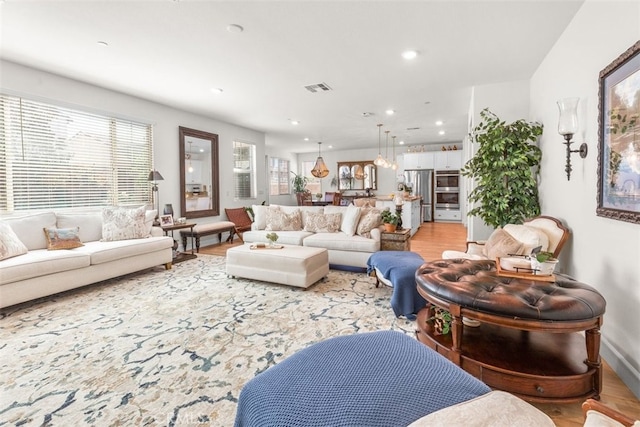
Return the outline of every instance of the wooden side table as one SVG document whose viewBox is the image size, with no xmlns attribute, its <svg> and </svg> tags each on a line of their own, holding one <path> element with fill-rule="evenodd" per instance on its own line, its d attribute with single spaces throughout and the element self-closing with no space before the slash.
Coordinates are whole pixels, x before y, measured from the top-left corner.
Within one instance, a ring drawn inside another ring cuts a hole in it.
<svg viewBox="0 0 640 427">
<path fill-rule="evenodd" d="M 184 248 L 184 252 L 177 252 L 176 256 L 173 258 L 172 263 L 176 263 L 184 261 L 191 259 L 197 258 L 197 256 L 194 252 L 194 238 L 193 227 L 197 224 L 193 223 L 187 223 L 183 224 L 176 224 L 168 226 L 161 226 L 166 236 L 170 231 L 173 238 L 173 231 L 183 229 L 189 228 L 191 233 L 191 253 L 186 253 L 186 245 Z"/>
<path fill-rule="evenodd" d="M 381 231 L 381 250 L 398 251 L 410 251 L 410 238 L 411 236 L 409 228 L 405 228 L 394 232 Z"/>
</svg>

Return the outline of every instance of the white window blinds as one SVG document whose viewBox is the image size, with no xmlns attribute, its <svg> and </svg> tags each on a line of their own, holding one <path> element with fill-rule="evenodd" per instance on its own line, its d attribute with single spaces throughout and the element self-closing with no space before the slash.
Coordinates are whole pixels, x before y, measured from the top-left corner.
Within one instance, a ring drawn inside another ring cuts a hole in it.
<svg viewBox="0 0 640 427">
<path fill-rule="evenodd" d="M 256 148 L 254 144 L 235 141 L 233 142 L 234 156 L 234 195 L 236 199 L 247 199 L 256 197 L 255 190 L 256 185 L 255 170 L 255 166 Z"/>
<path fill-rule="evenodd" d="M 149 171 L 152 167 L 152 128 L 150 124 L 138 123 L 23 99 L 19 97 L 0 95 L 0 183 L 0 211 L 4 212 L 118 205 L 138 205 L 148 203 L 150 196 L 150 186 L 147 180 Z"/>
</svg>

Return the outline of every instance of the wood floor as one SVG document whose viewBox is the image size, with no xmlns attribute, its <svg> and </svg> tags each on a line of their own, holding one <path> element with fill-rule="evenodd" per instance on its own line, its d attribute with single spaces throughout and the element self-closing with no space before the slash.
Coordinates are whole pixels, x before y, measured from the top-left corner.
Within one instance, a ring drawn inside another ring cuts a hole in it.
<svg viewBox="0 0 640 427">
<path fill-rule="evenodd" d="M 411 250 L 419 254 L 426 260 L 440 259 L 443 250 L 449 249 L 465 251 L 466 245 L 466 230 L 460 223 L 425 223 L 411 239 Z M 601 395 L 601 402 L 631 417 L 640 419 L 640 402 L 622 382 L 615 373 L 605 361 L 603 379 L 603 391 Z M 582 426 L 584 422 L 580 402 L 571 404 L 533 404 L 551 417 L 558 427 L 573 427 Z M 200 249 L 201 253 L 224 256 L 228 248 L 242 244 L 238 239 L 232 243 L 223 243 L 205 247 Z"/>
</svg>

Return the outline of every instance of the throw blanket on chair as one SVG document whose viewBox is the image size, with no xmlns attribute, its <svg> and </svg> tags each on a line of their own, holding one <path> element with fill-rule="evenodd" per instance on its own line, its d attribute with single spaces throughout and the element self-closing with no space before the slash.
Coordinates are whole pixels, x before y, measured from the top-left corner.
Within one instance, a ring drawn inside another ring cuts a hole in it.
<svg viewBox="0 0 640 427">
<path fill-rule="evenodd" d="M 417 312 L 426 305 L 426 300 L 418 293 L 415 278 L 415 272 L 424 262 L 423 258 L 419 255 L 413 252 L 405 251 L 380 251 L 371 255 L 367 262 L 367 271 L 370 275 L 376 268 L 384 278 L 390 281 L 393 285 L 393 293 L 391 299 L 391 305 L 396 317 L 403 316 L 410 320 L 415 320 Z"/>
</svg>

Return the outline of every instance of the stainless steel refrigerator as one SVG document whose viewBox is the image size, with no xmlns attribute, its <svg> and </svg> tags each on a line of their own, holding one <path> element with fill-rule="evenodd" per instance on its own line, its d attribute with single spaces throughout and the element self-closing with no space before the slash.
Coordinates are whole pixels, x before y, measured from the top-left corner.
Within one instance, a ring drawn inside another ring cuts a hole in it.
<svg viewBox="0 0 640 427">
<path fill-rule="evenodd" d="M 421 216 L 423 222 L 429 222 L 433 221 L 433 170 L 429 169 L 421 169 L 419 170 L 405 170 L 404 175 L 404 184 L 412 187 L 412 195 L 421 196 Z"/>
</svg>

